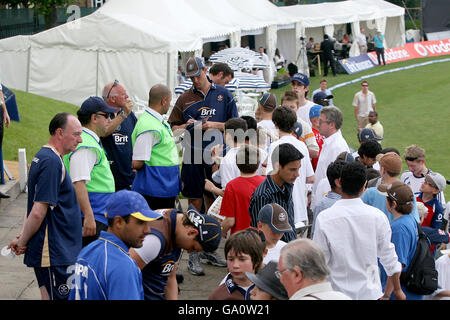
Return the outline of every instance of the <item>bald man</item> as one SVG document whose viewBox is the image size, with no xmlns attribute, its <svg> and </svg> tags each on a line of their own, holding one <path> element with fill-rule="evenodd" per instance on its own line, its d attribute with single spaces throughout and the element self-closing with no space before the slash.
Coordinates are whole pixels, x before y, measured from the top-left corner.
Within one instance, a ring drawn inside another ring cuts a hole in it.
<svg viewBox="0 0 450 320">
<path fill-rule="evenodd" d="M 112 119 L 107 129 L 106 135 L 100 138 L 107 155 L 112 173 L 114 177 L 116 191 L 124 189 L 130 190 L 135 176 L 131 166 L 132 156 L 132 151 L 131 136 L 137 121 L 136 115 L 132 112 L 133 104 L 127 93 L 125 86 L 121 84 L 116 80 L 105 85 L 102 95 L 103 100 L 110 106 L 117 110 L 111 117 Z"/>
<path fill-rule="evenodd" d="M 175 200 L 180 191 L 179 168 L 179 158 L 172 131 L 170 125 L 163 119 L 163 115 L 167 113 L 169 109 L 172 97 L 170 90 L 166 86 L 158 83 L 149 90 L 149 103 L 144 112 L 139 118 L 132 135 L 133 154 L 132 159 L 132 166 L 136 171 L 136 177 L 132 185 L 132 189 L 145 197 L 151 209 L 155 210 L 175 207 Z"/>
</svg>

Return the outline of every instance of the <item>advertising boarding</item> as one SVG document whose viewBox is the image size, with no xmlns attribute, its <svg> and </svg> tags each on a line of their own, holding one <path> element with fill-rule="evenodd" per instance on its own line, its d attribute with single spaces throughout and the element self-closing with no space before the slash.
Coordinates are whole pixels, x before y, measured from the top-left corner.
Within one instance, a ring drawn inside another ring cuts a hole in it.
<svg viewBox="0 0 450 320">
<path fill-rule="evenodd" d="M 450 39 L 442 39 L 444 40 L 424 41 L 420 42 L 408 43 L 404 46 L 395 48 L 385 49 L 385 60 L 387 65 L 388 64 L 413 59 L 438 56 L 446 55 L 450 55 Z M 369 69 L 376 66 L 378 63 L 376 52 L 368 52 L 367 54 L 340 60 L 338 61 L 348 74 L 350 74 Z"/>
</svg>

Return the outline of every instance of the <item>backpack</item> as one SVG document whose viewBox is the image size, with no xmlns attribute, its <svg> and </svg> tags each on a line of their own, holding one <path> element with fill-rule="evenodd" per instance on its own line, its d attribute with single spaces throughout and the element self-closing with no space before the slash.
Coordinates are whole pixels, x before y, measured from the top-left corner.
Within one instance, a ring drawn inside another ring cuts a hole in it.
<svg viewBox="0 0 450 320">
<path fill-rule="evenodd" d="M 429 249 L 431 244 L 427 236 L 422 230 L 420 224 L 416 222 L 419 236 L 416 251 L 406 272 L 401 272 L 400 282 L 409 292 L 421 295 L 428 295 L 433 293 L 438 287 L 438 273 L 435 267 L 435 260 Z"/>
</svg>

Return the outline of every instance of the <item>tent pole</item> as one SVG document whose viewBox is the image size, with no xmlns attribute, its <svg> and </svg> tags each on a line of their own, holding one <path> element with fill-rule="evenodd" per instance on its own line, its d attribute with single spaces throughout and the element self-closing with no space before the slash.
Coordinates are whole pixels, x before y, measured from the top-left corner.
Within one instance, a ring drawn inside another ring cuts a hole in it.
<svg viewBox="0 0 450 320">
<path fill-rule="evenodd" d="M 30 74 L 30 67 L 31 51 L 31 47 L 30 45 L 28 49 L 27 60 L 27 68 L 26 85 L 26 92 L 29 92 L 29 84 L 30 78 L 29 80 Z"/>
<path fill-rule="evenodd" d="M 166 83 L 168 88 L 172 88 L 170 79 L 171 77 L 170 73 L 171 69 L 171 57 L 170 52 L 167 52 L 167 75 L 166 79 L 167 83 Z"/>
<path fill-rule="evenodd" d="M 98 80 L 99 72 L 99 51 L 97 48 L 96 53 L 96 61 L 97 59 L 96 64 L 96 94 L 94 95 L 98 96 L 98 84 L 99 78 Z"/>
</svg>

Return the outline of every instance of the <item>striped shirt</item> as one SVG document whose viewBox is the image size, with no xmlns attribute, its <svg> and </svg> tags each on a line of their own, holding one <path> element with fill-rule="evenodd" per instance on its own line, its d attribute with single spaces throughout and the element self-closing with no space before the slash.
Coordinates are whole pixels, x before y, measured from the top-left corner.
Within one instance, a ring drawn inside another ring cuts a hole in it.
<svg viewBox="0 0 450 320">
<path fill-rule="evenodd" d="M 252 196 L 249 207 L 249 213 L 251 217 L 251 227 L 257 227 L 258 217 L 259 212 L 264 205 L 272 203 L 276 203 L 285 209 L 288 215 L 289 222 L 292 227 L 292 232 L 285 232 L 281 240 L 288 242 L 296 239 L 294 219 L 294 207 L 292 197 L 293 184 L 284 183 L 282 187 L 279 187 L 274 181 L 271 176 L 268 176 L 255 190 Z"/>
</svg>

